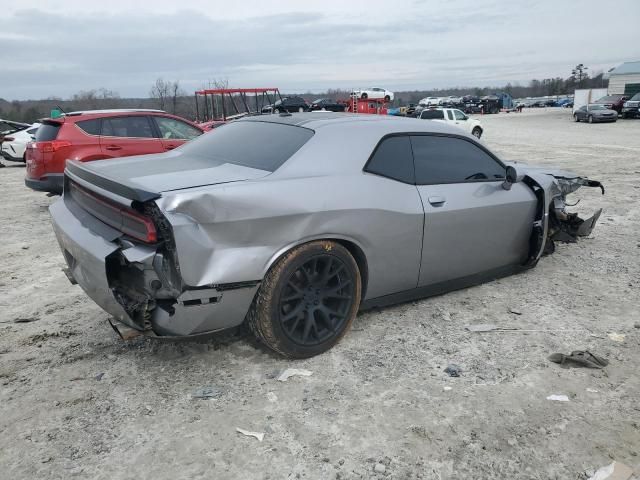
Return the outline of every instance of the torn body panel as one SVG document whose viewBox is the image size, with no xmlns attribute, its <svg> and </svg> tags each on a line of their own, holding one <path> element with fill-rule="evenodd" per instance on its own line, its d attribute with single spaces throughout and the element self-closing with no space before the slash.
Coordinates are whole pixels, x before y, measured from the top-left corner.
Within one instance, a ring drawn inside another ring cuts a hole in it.
<svg viewBox="0 0 640 480">
<path fill-rule="evenodd" d="M 546 167 L 534 167 L 514 162 L 510 164 L 518 169 L 519 173 L 524 175 L 524 180 L 539 196 L 539 200 L 544 207 L 542 211 L 544 216 L 544 228 L 539 228 L 534 222 L 534 234 L 532 234 L 532 242 L 535 234 L 536 239 L 530 260 L 531 264 L 535 263 L 531 258 L 539 259 L 542 253 L 551 253 L 554 249 L 553 242 L 558 241 L 574 243 L 578 237 L 590 235 L 603 209 L 599 209 L 590 217 L 584 220 L 576 213 L 567 212 L 567 206 L 574 206 L 567 203 L 567 195 L 573 193 L 583 186 L 600 188 L 603 195 L 605 191 L 604 186 L 600 182 L 589 179 L 564 170 Z M 539 212 L 536 222 L 542 219 Z M 534 256 L 533 251 L 538 251 Z"/>
</svg>

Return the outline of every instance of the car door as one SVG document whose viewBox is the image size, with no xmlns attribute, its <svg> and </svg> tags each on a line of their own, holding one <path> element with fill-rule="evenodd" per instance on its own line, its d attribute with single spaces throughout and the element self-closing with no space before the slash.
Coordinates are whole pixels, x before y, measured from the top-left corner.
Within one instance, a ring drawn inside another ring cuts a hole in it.
<svg viewBox="0 0 640 480">
<path fill-rule="evenodd" d="M 461 111 L 457 109 L 454 109 L 449 111 L 453 115 L 454 119 L 454 123 L 459 127 L 468 132 L 471 133 L 471 126 L 469 121 L 468 123 L 468 117 Z"/>
<path fill-rule="evenodd" d="M 411 142 L 415 165 L 416 183 L 425 211 L 423 242 L 419 287 L 457 279 L 524 262 L 528 256 L 529 240 L 532 231 L 536 207 L 536 196 L 523 182 L 513 184 L 510 190 L 503 189 L 505 166 L 478 144 L 463 137 L 447 135 L 411 135 Z"/>
<path fill-rule="evenodd" d="M 155 131 L 148 116 L 146 115 L 130 115 L 128 116 L 120 116 L 106 117 L 102 118 L 102 122 L 100 144 L 102 154 L 108 157 L 118 157 L 157 153 L 164 152 L 164 146 L 160 138 L 155 135 Z"/>
<path fill-rule="evenodd" d="M 151 116 L 152 121 L 154 121 L 160 135 L 164 150 L 171 150 L 179 146 L 188 141 L 200 136 L 203 132 L 191 125 L 183 121 L 169 117 L 159 116 Z"/>
</svg>

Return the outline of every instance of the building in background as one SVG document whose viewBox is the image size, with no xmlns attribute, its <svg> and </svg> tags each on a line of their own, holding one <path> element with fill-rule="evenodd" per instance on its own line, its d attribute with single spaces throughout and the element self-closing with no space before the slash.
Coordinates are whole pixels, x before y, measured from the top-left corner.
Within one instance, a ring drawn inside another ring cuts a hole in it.
<svg viewBox="0 0 640 480">
<path fill-rule="evenodd" d="M 610 94 L 623 94 L 630 97 L 640 92 L 640 61 L 633 62 L 626 62 L 608 72 L 609 77 L 608 92 Z"/>
</svg>

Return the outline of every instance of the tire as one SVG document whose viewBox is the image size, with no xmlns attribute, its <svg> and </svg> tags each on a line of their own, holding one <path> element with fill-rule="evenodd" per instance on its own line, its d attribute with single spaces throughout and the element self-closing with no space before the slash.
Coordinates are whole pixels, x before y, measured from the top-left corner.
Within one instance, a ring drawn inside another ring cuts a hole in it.
<svg viewBox="0 0 640 480">
<path fill-rule="evenodd" d="M 262 282 L 247 316 L 247 324 L 257 339 L 274 351 L 288 358 L 308 358 L 327 351 L 341 339 L 351 326 L 360 305 L 362 284 L 358 265 L 345 247 L 333 241 L 314 241 L 294 248 L 288 252 L 272 266 Z"/>
<path fill-rule="evenodd" d="M 477 138 L 480 139 L 482 134 L 482 129 L 478 127 L 475 127 L 472 131 L 472 135 Z"/>
<path fill-rule="evenodd" d="M 368 98 L 368 94 L 366 93 L 362 93 L 361 95 L 361 99 L 366 99 Z"/>
<path fill-rule="evenodd" d="M 580 121 L 578 116 L 579 115 L 575 114 L 573 115 L 574 119 L 575 122 L 579 122 Z"/>
<path fill-rule="evenodd" d="M 301 113 L 305 111 L 303 107 L 299 107 L 298 110 L 299 113 Z"/>
<path fill-rule="evenodd" d="M 384 101 L 386 102 L 390 102 L 390 100 L 391 100 L 389 95 L 387 95 L 384 97 Z"/>
<path fill-rule="evenodd" d="M 593 119 L 592 115 L 589 115 L 588 118 L 588 123 L 592 124 L 593 123 Z"/>
</svg>

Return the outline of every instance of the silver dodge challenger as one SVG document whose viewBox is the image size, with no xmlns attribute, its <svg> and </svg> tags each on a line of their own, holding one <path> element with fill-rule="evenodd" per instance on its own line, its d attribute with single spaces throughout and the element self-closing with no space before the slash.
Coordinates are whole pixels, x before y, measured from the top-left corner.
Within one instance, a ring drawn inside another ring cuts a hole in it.
<svg viewBox="0 0 640 480">
<path fill-rule="evenodd" d="M 68 266 L 66 275 L 112 316 L 111 324 L 124 339 L 139 335 L 185 337 L 208 334 L 246 324 L 263 344 L 285 356 L 302 359 L 328 350 L 346 333 L 359 310 L 401 302 L 458 289 L 534 267 L 543 254 L 553 251 L 554 241 L 573 242 L 592 231 L 600 212 L 585 220 L 566 210 L 566 196 L 582 186 L 605 188 L 598 182 L 566 171 L 503 162 L 474 138 L 444 124 L 376 115 L 310 113 L 250 117 L 229 123 L 169 153 L 87 163 L 67 162 L 63 196 L 50 207 L 54 229 Z"/>
</svg>

